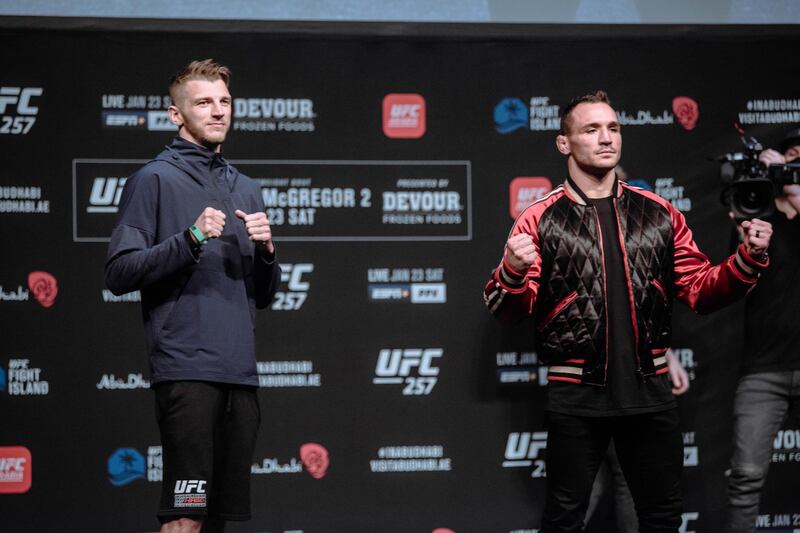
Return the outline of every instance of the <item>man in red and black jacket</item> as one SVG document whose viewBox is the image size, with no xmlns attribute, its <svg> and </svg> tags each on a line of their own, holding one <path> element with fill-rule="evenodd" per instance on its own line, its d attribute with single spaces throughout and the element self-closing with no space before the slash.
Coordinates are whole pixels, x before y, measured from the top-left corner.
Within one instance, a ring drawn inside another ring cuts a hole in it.
<svg viewBox="0 0 800 533">
<path fill-rule="evenodd" d="M 756 219 L 742 223 L 744 242 L 731 257 L 715 267 L 698 248 L 682 214 L 663 198 L 617 180 L 615 169 L 620 159 L 622 141 L 619 121 L 604 91 L 574 99 L 564 110 L 556 146 L 567 159 L 568 177 L 565 183 L 525 210 L 516 220 L 507 241 L 504 256 L 485 288 L 485 303 L 492 313 L 503 319 L 516 320 L 533 315 L 539 359 L 548 365 L 548 488 L 541 532 L 580 532 L 594 477 L 612 437 L 636 504 L 641 532 L 677 532 L 681 522 L 680 480 L 683 455 L 676 404 L 669 384 L 666 352 L 670 345 L 671 302 L 676 296 L 697 312 L 708 313 L 741 298 L 755 285 L 760 270 L 768 265 L 766 253 L 772 229 L 770 224 Z"/>
</svg>

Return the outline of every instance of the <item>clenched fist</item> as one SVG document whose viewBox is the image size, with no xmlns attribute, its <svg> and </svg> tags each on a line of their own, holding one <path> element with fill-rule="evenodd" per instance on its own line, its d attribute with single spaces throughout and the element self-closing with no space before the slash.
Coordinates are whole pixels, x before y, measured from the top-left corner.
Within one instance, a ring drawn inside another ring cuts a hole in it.
<svg viewBox="0 0 800 533">
<path fill-rule="evenodd" d="M 235 215 L 242 220 L 245 224 L 246 229 L 251 240 L 269 254 L 273 254 L 275 249 L 272 241 L 271 228 L 266 214 L 262 211 L 250 214 L 247 214 L 240 210 L 236 210 Z"/>
<path fill-rule="evenodd" d="M 531 235 L 523 233 L 521 233 L 509 238 L 506 244 L 506 261 L 513 269 L 519 273 L 524 274 L 534 262 L 536 255 L 536 249 Z"/>
<path fill-rule="evenodd" d="M 226 215 L 221 211 L 207 206 L 200 215 L 194 224 L 207 238 L 217 238 L 221 236 L 225 223 Z"/>
</svg>

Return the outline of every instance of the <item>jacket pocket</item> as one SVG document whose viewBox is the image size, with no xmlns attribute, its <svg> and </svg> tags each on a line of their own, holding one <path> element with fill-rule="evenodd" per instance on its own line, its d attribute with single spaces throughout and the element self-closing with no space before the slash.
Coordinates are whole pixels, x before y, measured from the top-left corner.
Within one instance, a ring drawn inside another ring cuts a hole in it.
<svg viewBox="0 0 800 533">
<path fill-rule="evenodd" d="M 543 331 L 552 320 L 557 316 L 577 298 L 577 291 L 573 291 L 569 294 L 556 305 L 551 310 L 540 323 L 537 327 L 538 331 Z"/>
</svg>

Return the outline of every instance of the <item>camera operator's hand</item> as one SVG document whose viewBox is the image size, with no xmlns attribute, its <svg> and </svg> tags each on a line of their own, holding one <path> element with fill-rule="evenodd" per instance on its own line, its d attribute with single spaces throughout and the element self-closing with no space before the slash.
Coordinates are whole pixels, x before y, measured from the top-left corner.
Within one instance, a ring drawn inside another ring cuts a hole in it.
<svg viewBox="0 0 800 533">
<path fill-rule="evenodd" d="M 762 151 L 759 155 L 758 159 L 763 165 L 767 166 L 774 164 L 786 164 L 786 159 L 783 154 L 773 149 L 767 149 Z"/>
<path fill-rule="evenodd" d="M 748 254 L 753 258 L 758 260 L 764 257 L 767 250 L 772 232 L 772 224 L 758 219 L 744 220 L 740 226 L 744 244 Z"/>
</svg>

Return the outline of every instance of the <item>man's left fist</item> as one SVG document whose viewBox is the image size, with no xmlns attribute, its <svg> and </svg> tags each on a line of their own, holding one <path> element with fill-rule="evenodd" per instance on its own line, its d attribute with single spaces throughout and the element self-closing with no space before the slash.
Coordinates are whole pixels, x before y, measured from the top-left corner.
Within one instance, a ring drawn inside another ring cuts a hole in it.
<svg viewBox="0 0 800 533">
<path fill-rule="evenodd" d="M 249 214 L 237 209 L 234 214 L 244 222 L 250 239 L 263 250 L 270 254 L 274 254 L 275 248 L 272 239 L 271 230 L 268 219 L 265 213 L 260 211 L 255 213 Z"/>
</svg>

